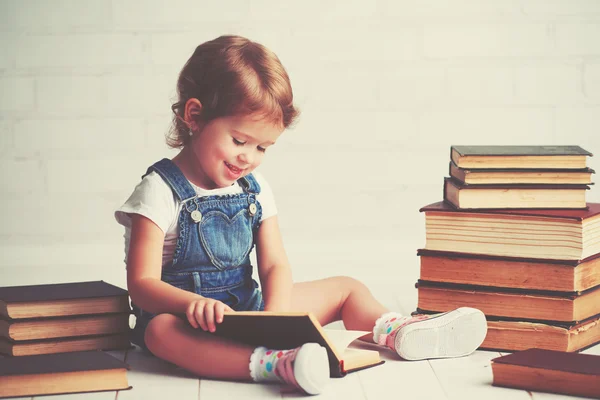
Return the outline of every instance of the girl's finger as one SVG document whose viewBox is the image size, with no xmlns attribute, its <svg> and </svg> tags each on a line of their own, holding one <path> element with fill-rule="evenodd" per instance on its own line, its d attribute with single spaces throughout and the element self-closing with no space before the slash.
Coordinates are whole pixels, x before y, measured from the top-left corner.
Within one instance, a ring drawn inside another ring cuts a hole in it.
<svg viewBox="0 0 600 400">
<path fill-rule="evenodd" d="M 207 304 L 204 310 L 204 316 L 206 324 L 207 327 L 209 332 L 214 332 L 215 330 L 215 312 L 214 308 L 215 308 L 217 303 L 216 302 L 212 304 Z"/>
<path fill-rule="evenodd" d="M 196 302 L 192 302 L 188 307 L 186 311 L 186 316 L 188 321 L 192 327 L 197 329 L 198 327 L 195 316 L 194 317 L 195 311 L 195 307 L 197 303 Z"/>
<path fill-rule="evenodd" d="M 216 323 L 220 323 L 223 321 L 223 317 L 226 306 L 227 307 L 224 303 L 220 302 L 217 302 L 215 306 L 215 321 Z"/>
<path fill-rule="evenodd" d="M 206 302 L 199 302 L 195 310 L 194 316 L 201 329 L 205 331 L 208 329 L 206 324 L 204 315 L 206 306 Z"/>
</svg>

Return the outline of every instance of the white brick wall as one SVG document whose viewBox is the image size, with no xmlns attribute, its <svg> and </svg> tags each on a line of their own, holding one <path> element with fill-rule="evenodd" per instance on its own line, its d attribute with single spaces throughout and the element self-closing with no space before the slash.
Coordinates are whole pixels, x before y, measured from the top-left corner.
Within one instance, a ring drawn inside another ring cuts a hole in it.
<svg viewBox="0 0 600 400">
<path fill-rule="evenodd" d="M 284 238 L 297 278 L 308 279 L 328 273 L 346 273 L 373 281 L 372 274 L 395 274 L 411 281 L 418 277 L 416 250 L 424 244 L 424 224 L 418 208 L 441 199 L 443 177 L 447 174 L 449 147 L 453 144 L 578 144 L 596 154 L 589 164 L 600 172 L 600 2 L 595 0 L 452 0 L 376 0 L 279 2 L 274 0 L 206 2 L 188 0 L 175 3 L 161 0 L 5 0 L 0 3 L 0 209 L 0 282 L 32 282 L 32 271 L 47 270 L 34 279 L 74 280 L 89 277 L 124 284 L 121 228 L 113 221 L 112 211 L 125 200 L 147 166 L 155 160 L 176 154 L 164 145 L 178 72 L 198 44 L 225 33 L 241 34 L 265 44 L 277 53 L 290 73 L 302 118 L 269 153 L 262 168 L 276 195 Z M 592 187 L 587 200 L 600 202 L 600 189 Z"/>
</svg>

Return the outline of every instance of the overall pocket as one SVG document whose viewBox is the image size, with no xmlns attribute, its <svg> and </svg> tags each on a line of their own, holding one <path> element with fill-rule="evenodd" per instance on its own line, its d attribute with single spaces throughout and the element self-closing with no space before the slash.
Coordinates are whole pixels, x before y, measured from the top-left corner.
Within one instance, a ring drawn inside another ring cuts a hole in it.
<svg viewBox="0 0 600 400">
<path fill-rule="evenodd" d="M 246 209 L 242 209 L 231 218 L 221 211 L 210 211 L 203 215 L 202 220 L 198 225 L 199 235 L 203 247 L 214 265 L 221 270 L 223 270 L 241 265 L 252 249 L 253 242 L 251 220 L 247 217 L 247 213 Z"/>
</svg>

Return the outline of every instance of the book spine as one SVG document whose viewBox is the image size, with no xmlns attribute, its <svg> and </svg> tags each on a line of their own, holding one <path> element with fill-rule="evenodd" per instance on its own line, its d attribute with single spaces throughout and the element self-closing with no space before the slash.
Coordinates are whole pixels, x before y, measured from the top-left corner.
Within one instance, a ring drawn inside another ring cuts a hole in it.
<svg viewBox="0 0 600 400">
<path fill-rule="evenodd" d="M 7 319 L 10 318 L 8 313 L 8 309 L 7 305 L 4 301 L 0 301 L 0 317 L 3 317 Z"/>
</svg>

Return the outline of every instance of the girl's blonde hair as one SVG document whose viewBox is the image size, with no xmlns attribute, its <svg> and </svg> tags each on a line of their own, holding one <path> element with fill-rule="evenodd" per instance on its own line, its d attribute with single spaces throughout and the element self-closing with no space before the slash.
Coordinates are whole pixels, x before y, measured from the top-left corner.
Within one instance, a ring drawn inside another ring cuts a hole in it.
<svg viewBox="0 0 600 400">
<path fill-rule="evenodd" d="M 177 84 L 178 101 L 171 107 L 174 114 L 172 127 L 167 136 L 167 144 L 173 148 L 182 148 L 189 140 L 189 125 L 182 119 L 186 102 L 192 98 L 198 99 L 203 106 L 199 122 L 207 122 L 218 117 L 259 113 L 263 117 L 286 128 L 292 124 L 300 113 L 293 103 L 293 94 L 288 74 L 276 55 L 262 45 L 239 36 L 222 36 L 198 46 L 181 71 Z"/>
</svg>

